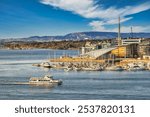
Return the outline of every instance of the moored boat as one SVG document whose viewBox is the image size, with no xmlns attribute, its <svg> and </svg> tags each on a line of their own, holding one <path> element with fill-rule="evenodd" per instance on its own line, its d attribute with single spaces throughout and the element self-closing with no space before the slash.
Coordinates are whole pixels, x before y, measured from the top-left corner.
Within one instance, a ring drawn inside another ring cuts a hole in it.
<svg viewBox="0 0 150 117">
<path fill-rule="evenodd" d="M 39 65 L 46 68 L 52 68 L 52 67 L 49 62 L 44 62 Z"/>
<path fill-rule="evenodd" d="M 105 70 L 110 71 L 123 71 L 124 69 L 120 66 L 109 66 L 111 67 L 106 67 Z"/>
<path fill-rule="evenodd" d="M 42 67 L 47 68 L 53 68 L 55 66 L 53 66 L 48 62 L 43 62 L 39 64 L 32 64 L 32 66 Z"/>
<path fill-rule="evenodd" d="M 101 71 L 103 69 L 99 68 L 95 68 L 87 67 L 89 68 L 83 67 L 82 66 L 82 71 Z"/>
<path fill-rule="evenodd" d="M 127 70 L 132 71 L 142 71 L 146 69 L 143 67 L 138 66 L 134 66 L 132 67 L 131 67 Z"/>
</svg>

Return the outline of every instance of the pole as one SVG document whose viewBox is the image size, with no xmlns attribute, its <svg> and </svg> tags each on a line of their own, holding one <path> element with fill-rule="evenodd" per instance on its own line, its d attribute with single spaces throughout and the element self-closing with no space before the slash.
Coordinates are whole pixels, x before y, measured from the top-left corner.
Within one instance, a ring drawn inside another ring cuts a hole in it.
<svg viewBox="0 0 150 117">
<path fill-rule="evenodd" d="M 121 45 L 121 41 L 120 30 L 120 17 L 119 15 L 118 22 L 118 58 L 119 56 L 119 49 Z"/>
<path fill-rule="evenodd" d="M 131 38 L 133 38 L 133 31 L 131 26 Z"/>
<path fill-rule="evenodd" d="M 119 15 L 118 22 L 118 46 L 121 46 L 121 42 L 120 29 L 120 17 Z"/>
</svg>

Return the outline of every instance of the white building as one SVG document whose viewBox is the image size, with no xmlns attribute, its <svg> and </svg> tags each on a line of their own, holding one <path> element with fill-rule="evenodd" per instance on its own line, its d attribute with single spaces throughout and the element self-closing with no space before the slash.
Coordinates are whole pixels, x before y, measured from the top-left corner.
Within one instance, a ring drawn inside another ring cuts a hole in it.
<svg viewBox="0 0 150 117">
<path fill-rule="evenodd" d="M 138 39 L 122 39 L 122 45 L 137 44 L 141 43 L 142 39 L 140 38 Z"/>
</svg>

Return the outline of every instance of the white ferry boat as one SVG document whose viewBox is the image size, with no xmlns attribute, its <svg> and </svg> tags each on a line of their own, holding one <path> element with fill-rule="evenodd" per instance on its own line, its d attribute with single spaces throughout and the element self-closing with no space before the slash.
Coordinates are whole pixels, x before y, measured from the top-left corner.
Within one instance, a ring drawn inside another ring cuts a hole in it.
<svg viewBox="0 0 150 117">
<path fill-rule="evenodd" d="M 62 81 L 60 80 L 53 79 L 53 76 L 45 75 L 47 76 L 41 77 L 43 78 L 32 77 L 30 78 L 29 83 L 30 84 L 43 84 L 41 85 L 50 84 L 56 84 L 61 85 L 62 83 Z"/>
</svg>

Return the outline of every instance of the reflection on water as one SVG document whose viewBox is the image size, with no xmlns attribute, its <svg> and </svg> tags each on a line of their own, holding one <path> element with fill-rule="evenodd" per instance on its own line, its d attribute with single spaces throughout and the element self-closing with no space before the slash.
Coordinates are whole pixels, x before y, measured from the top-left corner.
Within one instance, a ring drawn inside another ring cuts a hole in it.
<svg viewBox="0 0 150 117">
<path fill-rule="evenodd" d="M 75 72 L 73 71 L 69 72 L 65 72 L 62 70 L 47 69 L 39 67 L 32 66 L 33 63 L 39 63 L 45 61 L 50 57 L 55 57 L 51 54 L 53 50 L 0 50 L 0 99 L 150 99 L 150 71 L 133 72 L 123 71 L 125 72 L 101 71 L 90 71 L 92 72 L 86 71 Z M 54 79 L 60 79 L 64 82 L 61 86 L 33 85 L 15 85 L 11 83 L 18 82 L 28 82 L 31 77 L 40 77 L 48 74 L 52 74 L 54 77 Z M 61 51 L 57 50 L 55 54 L 57 57 L 63 55 L 64 51 L 60 50 Z M 70 50 L 69 51 L 65 51 L 65 53 L 75 55 L 79 52 Z"/>
</svg>

